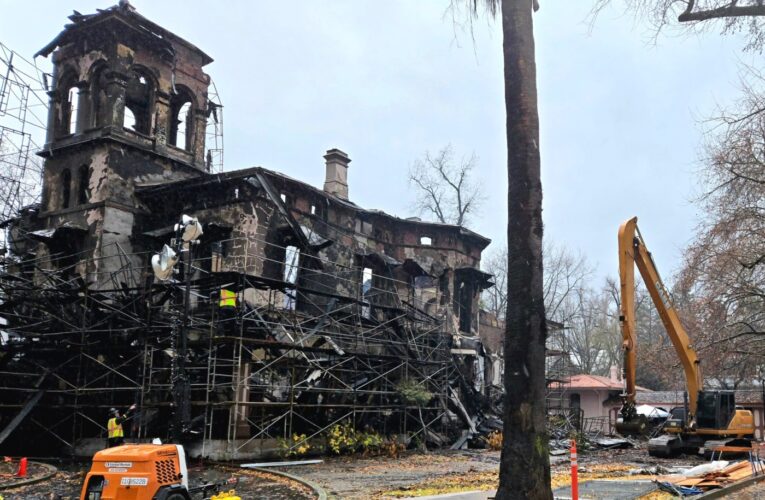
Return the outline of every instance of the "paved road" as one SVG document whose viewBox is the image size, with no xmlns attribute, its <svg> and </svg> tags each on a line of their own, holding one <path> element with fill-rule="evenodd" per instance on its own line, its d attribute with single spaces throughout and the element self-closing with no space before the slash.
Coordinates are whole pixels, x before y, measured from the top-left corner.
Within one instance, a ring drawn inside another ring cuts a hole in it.
<svg viewBox="0 0 765 500">
<path fill-rule="evenodd" d="M 456 493 L 423 497 L 413 497 L 409 499 L 402 499 L 405 500 L 447 500 L 485 500 L 493 498 L 497 490 L 493 490 L 491 491 L 480 491 Z"/>
</svg>

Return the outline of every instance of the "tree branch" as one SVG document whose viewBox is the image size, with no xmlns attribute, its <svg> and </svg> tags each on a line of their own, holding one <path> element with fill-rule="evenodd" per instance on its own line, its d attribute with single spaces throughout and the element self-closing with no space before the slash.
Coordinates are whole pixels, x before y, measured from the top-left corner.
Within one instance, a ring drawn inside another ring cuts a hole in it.
<svg viewBox="0 0 765 500">
<path fill-rule="evenodd" d="M 733 17 L 746 17 L 765 16 L 765 6 L 761 5 L 737 6 L 735 1 L 729 5 L 713 9 L 691 12 L 694 2 L 690 1 L 687 9 L 677 17 L 679 22 L 685 22 L 704 21 L 713 19 Z"/>
</svg>

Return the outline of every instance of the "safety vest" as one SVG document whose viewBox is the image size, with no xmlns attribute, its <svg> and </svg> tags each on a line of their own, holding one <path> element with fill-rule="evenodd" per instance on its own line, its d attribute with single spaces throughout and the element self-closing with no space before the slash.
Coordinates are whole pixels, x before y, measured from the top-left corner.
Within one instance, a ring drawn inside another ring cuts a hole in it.
<svg viewBox="0 0 765 500">
<path fill-rule="evenodd" d="M 224 307 L 236 307 L 236 294 L 232 291 L 225 289 L 221 289 L 220 294 L 219 307 L 223 308 Z"/>
<path fill-rule="evenodd" d="M 122 425 L 117 423 L 117 418 L 109 418 L 107 426 L 108 434 L 108 438 L 124 437 L 124 433 Z"/>
</svg>

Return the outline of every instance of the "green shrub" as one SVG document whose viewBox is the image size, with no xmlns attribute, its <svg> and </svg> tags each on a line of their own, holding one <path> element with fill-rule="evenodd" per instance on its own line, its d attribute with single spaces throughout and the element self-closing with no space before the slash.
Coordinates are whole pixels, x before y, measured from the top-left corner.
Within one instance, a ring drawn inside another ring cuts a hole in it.
<svg viewBox="0 0 765 500">
<path fill-rule="evenodd" d="M 333 425 L 329 430 L 327 438 L 327 445 L 330 451 L 335 454 L 347 454 L 352 453 L 356 450 L 358 443 L 358 438 L 355 429 L 349 421 L 345 423 Z"/>
<path fill-rule="evenodd" d="M 368 432 L 364 432 L 357 434 L 357 444 L 364 456 L 375 456 L 381 454 L 384 441 L 383 436 L 373 431 Z"/>
<path fill-rule="evenodd" d="M 405 403 L 420 407 L 424 406 L 433 398 L 433 394 L 426 389 L 422 384 L 410 379 L 401 381 L 397 387 L 397 391 L 400 395 Z"/>
</svg>

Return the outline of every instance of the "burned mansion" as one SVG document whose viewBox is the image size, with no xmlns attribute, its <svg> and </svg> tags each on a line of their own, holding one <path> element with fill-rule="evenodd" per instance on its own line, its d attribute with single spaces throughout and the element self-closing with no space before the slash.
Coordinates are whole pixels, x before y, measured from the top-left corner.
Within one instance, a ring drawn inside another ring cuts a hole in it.
<svg viewBox="0 0 765 500">
<path fill-rule="evenodd" d="M 38 53 L 53 63 L 46 142 L 39 155 L 45 158 L 41 200 L 1 223 L 8 237 L 0 268 L 0 313 L 3 335 L 0 345 L 0 451 L 41 454 L 57 449 L 76 456 L 104 446 L 107 410 L 137 404 L 136 415 L 126 428 L 129 439 L 172 438 L 186 443 L 191 455 L 218 458 L 246 458 L 274 453 L 277 440 L 297 434 L 319 440 L 334 424 L 351 422 L 354 427 L 445 446 L 472 429 L 491 405 L 489 387 L 501 379 L 479 338 L 479 296 L 493 282 L 480 268 L 481 254 L 491 241 L 463 227 L 399 218 L 381 211 L 362 208 L 349 198 L 349 172 L 362 172 L 341 149 L 329 149 L 316 166 L 326 170 L 324 186 L 315 187 L 279 172 L 259 167 L 213 173 L 205 129 L 222 110 L 209 96 L 210 79 L 203 68 L 213 60 L 198 48 L 139 14 L 128 2 L 90 14 L 74 14 L 62 32 Z M 29 449 L 29 433 L 49 435 Z"/>
</svg>

